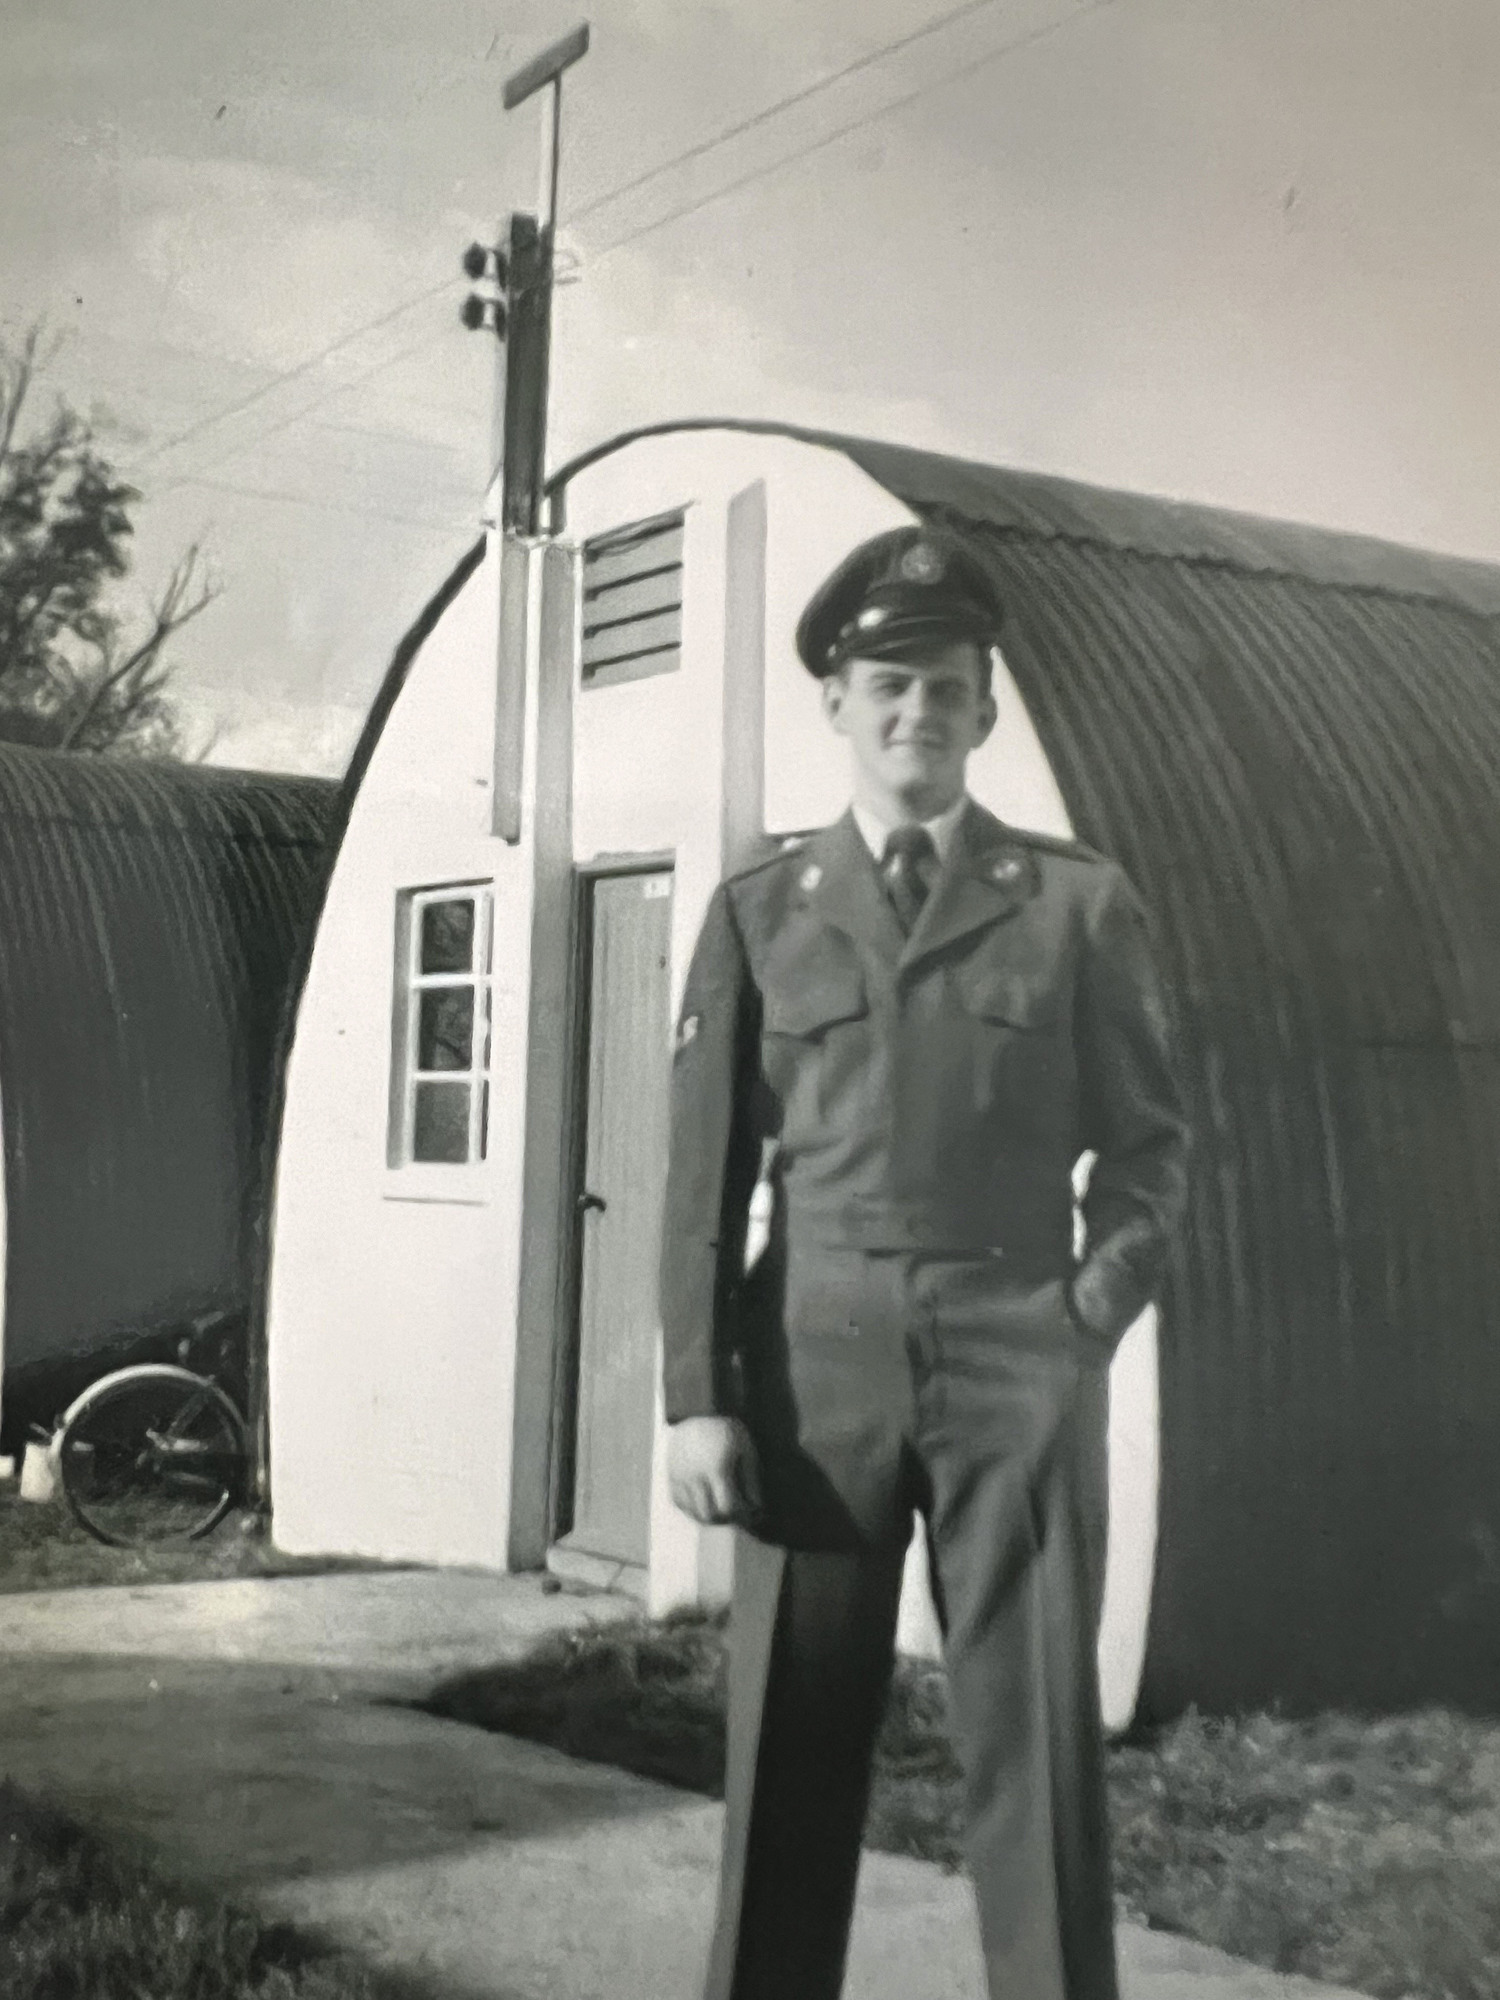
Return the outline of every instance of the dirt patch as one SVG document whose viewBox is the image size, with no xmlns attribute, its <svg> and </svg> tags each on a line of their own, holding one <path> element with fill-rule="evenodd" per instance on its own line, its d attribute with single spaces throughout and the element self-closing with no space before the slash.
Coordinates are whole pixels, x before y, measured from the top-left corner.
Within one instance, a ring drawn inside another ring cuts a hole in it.
<svg viewBox="0 0 1500 2000">
<path fill-rule="evenodd" d="M 20 1501 L 15 1480 L 0 1486 L 0 1594 L 71 1587 L 205 1581 L 254 1576 L 283 1576 L 384 1566 L 354 1559 L 295 1557 L 277 1552 L 265 1535 L 262 1520 L 247 1512 L 230 1515 L 213 1533 L 198 1541 L 166 1548 L 139 1550 L 117 1549 L 98 1542 L 81 1527 L 63 1501 L 35 1503 Z"/>
</svg>

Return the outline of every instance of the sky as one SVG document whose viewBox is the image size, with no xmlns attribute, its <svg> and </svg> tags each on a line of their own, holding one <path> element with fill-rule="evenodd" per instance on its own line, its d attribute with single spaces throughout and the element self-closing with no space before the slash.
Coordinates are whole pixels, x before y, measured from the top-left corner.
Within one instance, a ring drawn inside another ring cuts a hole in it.
<svg viewBox="0 0 1500 2000">
<path fill-rule="evenodd" d="M 537 198 L 538 108 L 501 109 L 504 77 L 585 17 L 593 46 L 565 83 L 550 455 L 554 462 L 631 425 L 675 417 L 750 415 L 832 427 L 1001 463 L 1350 529 L 1500 562 L 1500 5 L 1479 0 L 703 0 L 423 0 L 0 0 L 0 339 L 43 321 L 52 353 L 39 391 L 96 411 L 110 451 L 142 492 L 129 601 L 143 604 L 188 544 L 203 546 L 221 594 L 177 642 L 175 687 L 191 745 L 219 763 L 337 773 L 397 639 L 475 534 L 489 469 L 493 340 L 460 327 L 462 248 Z"/>
</svg>

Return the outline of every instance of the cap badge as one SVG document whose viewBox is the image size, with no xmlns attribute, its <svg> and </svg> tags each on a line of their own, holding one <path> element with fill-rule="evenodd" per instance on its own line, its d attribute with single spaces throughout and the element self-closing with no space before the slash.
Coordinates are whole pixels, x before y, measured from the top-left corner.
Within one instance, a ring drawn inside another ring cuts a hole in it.
<svg viewBox="0 0 1500 2000">
<path fill-rule="evenodd" d="M 876 603 L 862 608 L 854 621 L 857 628 L 861 630 L 869 630 L 885 622 L 887 615 L 886 608 Z"/>
<path fill-rule="evenodd" d="M 928 543 L 918 541 L 903 554 L 898 565 L 899 575 L 904 581 L 921 584 L 931 584 L 936 582 L 942 574 L 942 564 L 937 554 Z"/>
<path fill-rule="evenodd" d="M 822 880 L 823 869 L 816 863 L 811 863 L 803 870 L 799 878 L 799 887 L 803 893 L 810 893 L 816 889 Z"/>
</svg>

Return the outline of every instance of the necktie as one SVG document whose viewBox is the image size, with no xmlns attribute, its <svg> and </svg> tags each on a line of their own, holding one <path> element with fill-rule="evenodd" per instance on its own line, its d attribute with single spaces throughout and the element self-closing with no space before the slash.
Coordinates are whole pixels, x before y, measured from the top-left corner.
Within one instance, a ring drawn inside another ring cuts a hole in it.
<svg viewBox="0 0 1500 2000">
<path fill-rule="evenodd" d="M 930 873 L 937 859 L 934 843 L 924 826 L 914 825 L 895 828 L 887 838 L 881 870 L 890 900 L 904 931 L 910 933 L 921 911 L 930 887 Z"/>
</svg>

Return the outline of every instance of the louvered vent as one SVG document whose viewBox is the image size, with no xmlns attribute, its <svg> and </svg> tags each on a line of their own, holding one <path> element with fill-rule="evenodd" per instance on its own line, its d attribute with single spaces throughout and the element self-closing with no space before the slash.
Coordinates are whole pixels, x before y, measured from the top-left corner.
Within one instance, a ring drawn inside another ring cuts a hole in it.
<svg viewBox="0 0 1500 2000">
<path fill-rule="evenodd" d="M 615 529 L 584 544 L 582 678 L 585 686 L 601 686 L 677 669 L 681 659 L 681 634 L 684 514 L 681 510 Z"/>
</svg>

